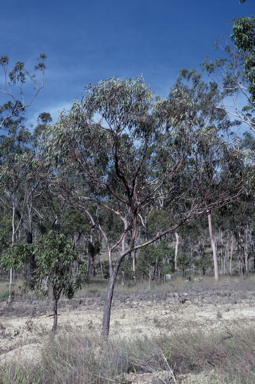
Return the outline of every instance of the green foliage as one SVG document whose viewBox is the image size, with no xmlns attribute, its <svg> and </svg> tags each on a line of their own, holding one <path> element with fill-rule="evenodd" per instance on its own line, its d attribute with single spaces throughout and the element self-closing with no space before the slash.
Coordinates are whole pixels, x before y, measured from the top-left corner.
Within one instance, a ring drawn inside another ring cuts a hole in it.
<svg viewBox="0 0 255 384">
<path fill-rule="evenodd" d="M 244 72 L 246 75 L 249 82 L 248 90 L 251 94 L 251 101 L 255 103 L 255 53 L 254 49 L 255 45 L 255 16 L 251 17 L 243 17 L 238 19 L 234 24 L 232 32 L 231 37 L 237 49 L 242 52 L 246 53 L 243 63 Z"/>
<path fill-rule="evenodd" d="M 47 278 L 47 283 L 52 286 L 54 295 L 59 298 L 61 293 L 71 299 L 77 289 L 81 288 L 81 282 L 82 274 L 85 272 L 86 268 L 85 262 L 82 261 L 77 251 L 73 250 L 72 244 L 66 240 L 66 237 L 62 234 L 60 234 L 55 231 L 51 230 L 46 236 L 40 237 L 34 247 L 34 251 L 36 262 L 36 271 L 35 282 L 38 288 L 40 289 L 43 280 Z M 77 270 L 75 267 L 75 261 L 77 264 Z"/>
<path fill-rule="evenodd" d="M 159 232 L 161 232 L 165 230 L 170 226 L 171 222 L 169 218 L 169 213 L 165 210 L 160 210 L 154 209 L 156 210 L 152 210 L 148 216 L 147 220 L 148 236 L 154 236 Z"/>
<path fill-rule="evenodd" d="M 162 240 L 158 245 L 152 244 L 145 247 L 140 250 L 139 260 L 138 261 L 136 267 L 137 274 L 141 274 L 148 275 L 151 268 L 155 268 L 155 272 L 159 269 L 165 274 L 171 272 L 173 268 L 173 264 L 174 250 L 170 249 L 166 241 Z"/>
<path fill-rule="evenodd" d="M 199 269 L 202 274 L 205 274 L 206 270 L 211 267 L 212 267 L 213 263 L 212 262 L 213 260 L 211 255 L 207 253 L 202 254 L 204 255 L 200 255 L 200 257 L 195 258 L 193 261 L 194 266 Z"/>
<path fill-rule="evenodd" d="M 1 263 L 4 270 L 8 270 L 8 271 L 12 268 L 16 269 L 14 270 L 19 270 L 24 264 L 29 262 L 30 259 L 33 254 L 33 245 L 27 243 L 22 242 L 18 243 L 15 243 L 11 245 L 4 251 L 0 257 L 0 263 Z"/>
<path fill-rule="evenodd" d="M 19 61 L 14 65 L 13 69 L 8 72 L 8 68 L 9 60 L 8 56 L 2 56 L 0 59 L 0 64 L 3 68 L 4 72 L 4 85 L 0 85 L 0 89 L 3 93 L 9 97 L 8 101 L 0 106 L 0 127 L 6 130 L 10 133 L 16 130 L 17 127 L 23 119 L 22 116 L 26 107 L 30 105 L 40 90 L 44 85 L 43 81 L 44 75 L 45 65 L 45 61 L 47 57 L 45 54 L 40 54 L 37 60 L 37 65 L 33 68 L 42 72 L 42 84 L 40 88 L 37 84 L 37 80 L 35 74 L 30 74 L 26 69 L 24 63 Z M 34 95 L 29 103 L 25 104 L 24 97 L 23 86 L 28 78 L 32 82 L 34 89 Z M 14 85 L 20 92 L 20 98 L 16 99 L 12 92 Z"/>
<path fill-rule="evenodd" d="M 187 253 L 181 252 L 183 253 L 179 253 L 177 257 L 177 264 L 183 269 L 184 269 L 189 266 L 189 259 Z"/>
</svg>

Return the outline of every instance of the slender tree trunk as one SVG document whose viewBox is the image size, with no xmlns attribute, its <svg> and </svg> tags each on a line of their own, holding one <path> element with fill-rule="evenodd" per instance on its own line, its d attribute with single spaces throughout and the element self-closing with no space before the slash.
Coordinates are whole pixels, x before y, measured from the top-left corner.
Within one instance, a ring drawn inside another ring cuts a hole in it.
<svg viewBox="0 0 255 384">
<path fill-rule="evenodd" d="M 152 272 L 149 267 L 149 291 L 151 287 L 151 278 Z"/>
<path fill-rule="evenodd" d="M 87 261 L 87 269 L 86 267 L 87 276 L 89 276 L 90 270 L 90 255 L 88 249 L 88 244 L 86 241 L 86 247 Z"/>
<path fill-rule="evenodd" d="M 135 251 L 133 251 L 131 252 L 132 264 L 132 269 L 135 274 L 136 268 L 136 264 Z"/>
<path fill-rule="evenodd" d="M 105 232 L 102 228 L 100 224 L 98 227 L 104 238 L 108 252 L 109 269 L 109 275 L 111 276 L 113 272 L 112 255 L 111 251 L 112 252 L 107 236 Z"/>
<path fill-rule="evenodd" d="M 212 225 L 211 218 L 211 214 L 212 213 L 208 212 L 208 221 L 210 237 L 212 250 L 213 252 L 214 270 L 215 280 L 217 280 L 219 279 L 218 270 L 218 265 L 216 249 L 213 236 Z"/>
<path fill-rule="evenodd" d="M 245 270 L 247 274 L 248 272 L 248 236 L 249 226 L 247 225 L 245 236 Z"/>
<path fill-rule="evenodd" d="M 241 225 L 240 227 L 239 232 L 239 236 L 240 252 L 240 274 L 243 278 L 243 250 L 244 252 L 243 243 L 243 239 L 241 235 Z"/>
<path fill-rule="evenodd" d="M 13 278 L 12 280 L 13 274 L 12 275 L 13 270 L 11 267 L 10 272 L 10 276 L 9 287 L 9 291 L 8 304 L 10 304 L 12 300 L 12 288 Z"/>
<path fill-rule="evenodd" d="M 14 195 L 12 199 L 13 206 L 12 223 L 12 245 L 14 244 L 15 238 L 15 210 Z M 8 304 L 9 303 L 10 304 L 12 300 L 12 292 L 13 274 L 13 270 L 11 267 L 10 272 L 9 290 Z"/>
<path fill-rule="evenodd" d="M 57 310 L 59 298 L 60 298 L 61 292 L 56 292 L 54 288 L 53 289 L 53 309 L 54 321 L 53 323 L 52 332 L 55 332 L 57 328 L 57 320 L 58 314 Z"/>
<path fill-rule="evenodd" d="M 101 273 L 102 277 L 104 277 L 102 264 L 101 259 L 101 255 L 99 252 L 99 260 Z"/>
<path fill-rule="evenodd" d="M 114 288 L 118 271 L 122 261 L 128 251 L 128 249 L 125 253 L 118 257 L 116 262 L 112 271 L 112 273 L 109 279 L 108 287 L 105 301 L 104 306 L 103 323 L 102 328 L 102 332 L 101 334 L 102 338 L 107 338 L 109 334 L 110 324 L 110 319 L 112 300 Z M 136 236 L 137 226 L 137 214 L 135 214 L 133 220 L 133 234 L 130 245 L 129 249 L 133 249 Z"/>
<path fill-rule="evenodd" d="M 54 320 L 52 330 L 52 332 L 55 332 L 57 327 L 57 307 L 58 301 L 55 297 L 54 299 L 53 310 Z"/>
<path fill-rule="evenodd" d="M 223 273 L 223 266 L 224 262 L 223 257 L 223 234 L 222 230 L 220 230 L 220 234 L 221 248 L 221 276 Z"/>
<path fill-rule="evenodd" d="M 225 249 L 224 259 L 223 264 L 223 273 L 225 276 L 226 272 L 226 263 L 227 253 L 227 249 Z"/>
<path fill-rule="evenodd" d="M 177 270 L 177 262 L 178 256 L 179 240 L 179 236 L 177 232 L 175 232 L 176 243 L 175 248 L 175 253 L 174 266 L 176 272 Z"/>
<path fill-rule="evenodd" d="M 112 257 L 112 253 L 110 252 L 112 252 L 110 247 L 108 247 L 108 252 L 109 268 L 109 275 L 111 276 L 113 272 Z"/>
<path fill-rule="evenodd" d="M 230 258 L 230 265 L 229 269 L 230 271 L 230 275 L 232 275 L 232 268 L 233 252 L 233 243 L 234 237 L 232 232 L 231 235 L 231 243 Z"/>
<path fill-rule="evenodd" d="M 111 275 L 109 279 L 108 287 L 105 301 L 104 306 L 103 323 L 101 336 L 103 337 L 101 338 L 107 338 L 109 334 L 110 324 L 110 318 L 112 301 L 113 293 L 116 279 L 119 267 L 122 260 L 122 257 L 118 257 Z"/>
</svg>

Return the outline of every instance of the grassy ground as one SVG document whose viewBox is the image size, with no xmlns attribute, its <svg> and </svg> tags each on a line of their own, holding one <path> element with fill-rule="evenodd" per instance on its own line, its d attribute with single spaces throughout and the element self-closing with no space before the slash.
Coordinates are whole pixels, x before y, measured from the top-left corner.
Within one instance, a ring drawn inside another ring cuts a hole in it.
<svg viewBox="0 0 255 384">
<path fill-rule="evenodd" d="M 131 382 L 127 375 L 135 372 L 140 374 L 158 371 L 166 371 L 173 372 L 176 378 L 169 381 L 162 379 L 155 379 L 153 384 L 162 383 L 183 383 L 187 384 L 196 383 L 248 384 L 255 383 L 255 330 L 253 322 L 234 322 L 230 328 L 215 329 L 211 327 L 197 328 L 193 321 L 188 321 L 184 328 L 176 327 L 169 333 L 168 325 L 161 326 L 160 322 L 155 317 L 155 326 L 160 327 L 160 336 L 143 337 L 139 336 L 131 341 L 117 338 L 113 339 L 107 343 L 101 341 L 96 333 L 91 330 L 86 334 L 78 329 L 74 330 L 67 327 L 61 327 L 55 336 L 43 334 L 36 337 L 43 337 L 42 359 L 38 362 L 29 362 L 21 364 L 17 361 L 10 362 L 0 369 L 0 384 L 23 383 L 40 384 L 45 383 L 88 384 L 117 383 L 127 384 Z M 150 291 L 148 287 L 148 282 L 140 283 L 130 283 L 123 287 L 119 282 L 116 286 L 114 297 L 118 302 L 133 301 L 165 301 L 170 295 L 202 297 L 207 303 L 218 305 L 220 318 L 220 305 L 225 303 L 236 304 L 254 297 L 255 285 L 255 275 L 242 279 L 235 277 L 222 277 L 219 282 L 215 282 L 213 278 L 205 278 L 200 282 L 193 281 L 187 282 L 181 278 L 176 278 L 168 283 L 157 284 L 153 282 Z M 15 302 L 10 306 L 2 305 L 1 316 L 25 316 L 47 311 L 51 305 L 50 301 L 33 292 L 22 293 L 21 280 L 15 283 Z M 95 298 L 103 304 L 107 286 L 107 280 L 95 279 L 83 287 L 72 301 L 61 299 L 60 306 L 63 310 L 68 307 L 72 309 L 84 298 Z M 7 278 L 2 277 L 0 281 L 0 296 L 4 301 L 8 292 L 8 282 Z"/>
<path fill-rule="evenodd" d="M 140 373 L 158 371 L 174 371 L 176 382 L 191 383 L 243 383 L 250 384 L 255 382 L 255 332 L 254 327 L 245 327 L 241 325 L 230 332 L 228 338 L 222 336 L 220 332 L 214 332 L 206 329 L 198 331 L 191 329 L 175 333 L 169 336 L 163 334 L 156 338 L 140 338 L 130 343 L 116 340 L 105 344 L 101 342 L 96 335 L 85 335 L 78 332 L 72 332 L 68 329 L 62 331 L 52 339 L 45 344 L 39 364 L 29 364 L 21 366 L 11 363 L 4 368 L 0 374 L 0 383 L 67 384 L 84 383 L 88 384 L 111 383 L 129 383 L 125 379 L 125 374 L 132 372 Z M 184 379 L 183 374 L 195 373 L 189 378 Z M 182 381 L 177 380 L 182 373 Z"/>
</svg>

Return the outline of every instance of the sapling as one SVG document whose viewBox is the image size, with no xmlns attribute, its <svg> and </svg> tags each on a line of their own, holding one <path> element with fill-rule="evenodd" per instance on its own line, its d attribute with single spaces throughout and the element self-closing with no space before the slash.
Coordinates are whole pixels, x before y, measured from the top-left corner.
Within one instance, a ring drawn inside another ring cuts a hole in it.
<svg viewBox="0 0 255 384">
<path fill-rule="evenodd" d="M 64 234 L 60 234 L 53 230 L 52 230 L 45 236 L 40 237 L 34 247 L 34 251 L 36 263 L 36 267 L 34 279 L 35 286 L 42 291 L 43 282 L 47 281 L 47 283 L 52 289 L 54 306 L 53 304 L 54 320 L 52 331 L 55 332 L 57 327 L 57 308 L 59 299 L 62 294 L 70 299 L 74 296 L 75 291 L 81 288 L 82 275 L 86 270 L 86 265 L 77 251 L 73 249 L 72 243 L 67 240 Z M 74 268 L 75 261 L 78 267 Z M 47 294 L 49 290 L 45 290 L 45 294 Z"/>
</svg>

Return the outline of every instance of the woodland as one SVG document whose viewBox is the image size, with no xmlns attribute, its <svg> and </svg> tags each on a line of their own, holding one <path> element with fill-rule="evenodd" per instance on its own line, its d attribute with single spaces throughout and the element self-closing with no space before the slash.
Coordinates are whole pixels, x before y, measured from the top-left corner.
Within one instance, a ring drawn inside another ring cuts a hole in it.
<svg viewBox="0 0 255 384">
<path fill-rule="evenodd" d="M 115 283 L 126 284 L 153 280 L 159 283 L 172 276 L 201 277 L 212 274 L 217 281 L 221 275 L 245 275 L 255 272 L 255 233 L 254 210 L 255 172 L 255 114 L 255 17 L 234 20 L 229 43 L 224 40 L 215 43 L 219 58 L 212 62 L 208 56 L 201 65 L 201 71 L 182 69 L 167 98 L 156 96 L 142 78 L 113 78 L 86 85 L 84 99 L 75 102 L 70 110 L 61 112 L 55 125 L 49 113 L 42 112 L 33 131 L 26 127 L 25 113 L 39 92 L 43 92 L 46 55 L 41 53 L 35 67 L 37 76 L 27 73 L 24 63 L 18 62 L 10 72 L 8 56 L 2 56 L 0 60 L 5 80 L 0 90 L 7 101 L 0 106 L 0 259 L 1 273 L 9 276 L 9 306 L 15 299 L 12 288 L 16 275 L 22 276 L 26 289 L 52 295 L 54 318 L 53 331 L 57 329 L 58 303 L 61 295 L 71 299 L 80 287 L 98 277 L 109 282 L 103 309 L 102 338 L 109 336 L 111 309 Z M 27 103 L 23 88 L 30 83 L 35 92 Z"/>
</svg>

